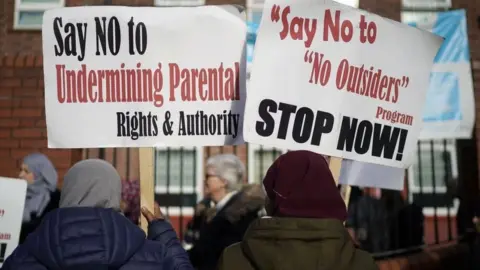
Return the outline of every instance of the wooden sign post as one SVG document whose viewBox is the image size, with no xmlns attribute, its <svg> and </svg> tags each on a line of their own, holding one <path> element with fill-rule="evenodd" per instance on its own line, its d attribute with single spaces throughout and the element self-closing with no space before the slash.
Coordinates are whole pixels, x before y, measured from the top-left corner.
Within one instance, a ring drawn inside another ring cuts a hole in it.
<svg viewBox="0 0 480 270">
<path fill-rule="evenodd" d="M 330 157 L 329 163 L 329 167 L 336 183 L 338 185 L 339 180 L 341 171 L 342 162 L 342 158 L 334 157 Z M 340 191 L 340 192 L 345 203 L 348 209 L 349 200 L 350 198 L 351 186 L 349 185 L 342 185 Z"/>
<path fill-rule="evenodd" d="M 155 171 L 154 156 L 155 153 L 154 148 L 140 148 L 139 151 L 140 177 L 140 181 L 141 207 L 145 207 L 153 213 L 154 211 L 154 175 Z M 142 229 L 147 233 L 148 231 L 148 223 L 146 219 L 141 214 L 140 220 L 140 224 Z"/>
</svg>

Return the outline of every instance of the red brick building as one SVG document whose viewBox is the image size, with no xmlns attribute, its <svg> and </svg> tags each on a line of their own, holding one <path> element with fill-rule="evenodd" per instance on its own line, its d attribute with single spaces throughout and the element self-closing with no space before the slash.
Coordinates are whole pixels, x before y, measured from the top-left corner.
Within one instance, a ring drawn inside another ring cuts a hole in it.
<svg viewBox="0 0 480 270">
<path fill-rule="evenodd" d="M 73 0 L 52 0 L 34 4 L 29 1 L 19 0 L 3 0 L 0 9 L 0 156 L 2 160 L 0 167 L 0 176 L 16 176 L 22 157 L 33 151 L 42 151 L 50 157 L 62 175 L 75 162 L 86 157 L 101 157 L 111 161 L 117 168 L 124 178 L 138 178 L 138 151 L 134 149 L 101 150 L 97 149 L 73 150 L 61 150 L 47 149 L 47 140 L 44 105 L 41 33 L 40 28 L 43 11 L 49 8 L 65 6 L 111 4 L 116 5 L 138 5 L 149 6 L 158 5 L 239 4 L 247 7 L 247 13 L 251 20 L 258 20 L 261 16 L 262 0 Z M 156 153 L 157 167 L 155 192 L 158 200 L 170 206 L 171 213 L 180 212 L 189 215 L 193 209 L 189 207 L 179 209 L 181 205 L 191 205 L 202 195 L 203 164 L 206 157 L 221 152 L 232 152 L 240 156 L 248 166 L 248 181 L 258 182 L 269 165 L 282 150 L 270 149 L 249 145 L 250 146 L 171 149 L 159 149 Z M 461 183 L 460 193 L 467 198 L 473 198 L 478 192 L 478 161 L 480 132 L 476 131 L 476 139 L 457 141 L 452 151 L 455 155 L 455 159 L 452 163 L 458 173 L 457 177 Z M 451 9 L 466 9 L 474 78 L 475 94 L 480 88 L 480 1 L 464 0 L 452 0 Z M 401 0 L 360 0 L 359 8 L 400 21 L 402 10 L 406 10 Z M 435 5 L 448 4 L 449 0 L 409 0 L 410 3 Z M 456 212 L 456 206 L 437 208 L 438 219 L 446 219 L 445 213 L 449 211 Z M 447 222 L 438 222 L 441 240 L 447 240 Z M 480 109 L 480 96 L 475 95 L 475 102 Z M 432 233 L 432 223 L 427 222 L 427 232 Z M 420 8 L 424 11 L 432 11 L 428 8 Z M 180 173 L 180 166 L 186 174 Z"/>
</svg>

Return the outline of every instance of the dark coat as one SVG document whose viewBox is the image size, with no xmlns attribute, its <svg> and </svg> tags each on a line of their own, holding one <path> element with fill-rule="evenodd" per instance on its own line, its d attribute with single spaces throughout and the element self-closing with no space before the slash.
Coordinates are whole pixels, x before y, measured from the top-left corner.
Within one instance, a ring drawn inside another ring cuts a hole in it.
<svg viewBox="0 0 480 270">
<path fill-rule="evenodd" d="M 29 235 L 24 244 L 20 245 L 5 262 L 2 269 L 7 270 L 69 270 L 78 269 L 95 270 L 99 269 L 120 270 L 169 270 L 174 269 L 193 270 L 186 253 L 181 246 L 171 225 L 165 221 L 154 221 L 149 227 L 149 238 L 155 241 L 147 240 L 144 232 L 119 213 L 111 209 L 89 208 L 64 208 L 55 210 L 49 213 L 36 231 Z"/>
<path fill-rule="evenodd" d="M 36 230 L 45 216 L 47 214 L 51 211 L 56 209 L 59 207 L 60 197 L 60 190 L 56 190 L 50 194 L 50 200 L 42 215 L 41 216 L 32 218 L 29 222 L 25 223 L 22 224 L 19 242 L 19 244 L 22 244 L 25 240 L 28 235 Z"/>
<path fill-rule="evenodd" d="M 210 222 L 206 224 L 200 232 L 199 240 L 194 242 L 192 249 L 188 251 L 192 264 L 199 270 L 214 270 L 223 251 L 227 247 L 242 240 L 243 237 L 251 222 L 259 217 L 259 212 L 263 209 L 265 200 L 263 192 L 260 186 L 256 185 L 246 187 L 241 191 L 233 196 L 227 203 L 213 218 Z"/>
<path fill-rule="evenodd" d="M 369 252 L 375 253 L 376 252 L 385 252 L 389 250 L 391 246 L 391 228 L 389 220 L 389 213 L 384 203 L 380 200 L 368 196 L 364 196 L 359 198 L 356 203 L 350 206 L 348 218 L 346 223 L 346 227 L 354 229 L 356 238 L 361 248 Z"/>
<path fill-rule="evenodd" d="M 210 215 L 214 213 L 214 207 L 213 203 L 211 199 L 205 198 L 196 205 L 194 215 L 191 221 L 187 224 L 187 228 L 184 237 L 184 242 L 187 244 L 193 244 L 194 242 L 199 240 L 200 232 L 203 228 L 211 219 Z"/>
<path fill-rule="evenodd" d="M 364 251 L 355 248 L 348 233 L 344 227 L 341 221 L 333 219 L 282 218 L 272 218 L 268 217 L 256 220 L 249 228 L 242 242 L 232 245 L 225 250 L 218 265 L 218 270 L 375 270 L 379 269 L 370 255 Z"/>
</svg>

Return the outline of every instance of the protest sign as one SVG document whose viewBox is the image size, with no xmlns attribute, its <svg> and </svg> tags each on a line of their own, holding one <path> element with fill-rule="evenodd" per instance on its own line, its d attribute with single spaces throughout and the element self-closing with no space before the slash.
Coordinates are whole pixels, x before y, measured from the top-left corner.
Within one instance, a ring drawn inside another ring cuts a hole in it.
<svg viewBox="0 0 480 270">
<path fill-rule="evenodd" d="M 444 42 L 435 58 L 423 114 L 423 127 L 420 133 L 420 139 L 426 140 L 431 139 L 468 139 L 472 138 L 475 119 L 475 104 L 468 35 L 465 9 L 445 12 L 431 13 L 415 13 L 408 17 L 408 13 L 402 14 L 402 21 L 410 25 L 424 29 L 445 38 Z"/>
<path fill-rule="evenodd" d="M 369 163 L 344 159 L 342 159 L 341 170 L 339 180 L 339 184 L 363 187 L 373 187 L 394 190 L 404 190 L 405 169 L 392 167 Z"/>
<path fill-rule="evenodd" d="M 390 167 L 381 165 L 345 159 L 344 160 L 332 158 L 330 161 L 330 168 L 337 183 L 342 185 L 341 190 L 342 196 L 348 206 L 350 185 L 364 187 L 374 187 L 387 189 L 402 190 L 404 187 L 405 170 L 401 168 Z M 259 24 L 254 22 L 248 22 L 247 55 L 247 61 L 249 65 L 253 60 L 253 54 L 255 42 Z M 354 5 L 350 2 L 348 3 L 344 1 L 335 1 L 350 6 Z"/>
<path fill-rule="evenodd" d="M 190 146 L 240 144 L 244 142 L 242 129 L 245 97 L 245 55 L 246 25 L 240 15 L 218 6 L 157 8 L 153 7 L 95 7 L 91 6 L 48 10 L 44 16 L 42 29 L 45 83 L 46 116 L 49 147 L 54 148 L 137 147 L 168 146 Z"/>
<path fill-rule="evenodd" d="M 412 161 L 412 155 L 421 127 L 420 117 L 428 84 L 429 75 L 435 55 L 442 42 L 441 38 L 430 33 L 334 2 L 316 4 L 310 1 L 271 0 L 266 2 L 262 20 L 256 41 L 245 113 L 244 137 L 248 142 L 290 149 L 305 149 L 328 155 L 397 167 L 408 167 Z"/>
<path fill-rule="evenodd" d="M 14 251 L 14 249 L 17 247 L 20 235 L 26 195 L 27 183 L 23 180 L 0 177 L 0 269 L 6 258 Z"/>
</svg>

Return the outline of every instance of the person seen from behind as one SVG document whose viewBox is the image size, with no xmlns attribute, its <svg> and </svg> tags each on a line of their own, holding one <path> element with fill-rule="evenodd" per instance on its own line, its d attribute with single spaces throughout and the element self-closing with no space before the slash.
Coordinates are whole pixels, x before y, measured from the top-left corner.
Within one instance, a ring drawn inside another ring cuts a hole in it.
<svg viewBox="0 0 480 270">
<path fill-rule="evenodd" d="M 57 188 L 57 182 L 58 178 L 56 169 L 48 157 L 40 153 L 32 153 L 24 158 L 20 169 L 19 178 L 25 180 L 27 183 L 27 191 L 24 211 L 23 213 L 22 224 L 19 242 L 20 244 L 24 242 L 27 236 L 38 227 L 46 213 L 54 209 L 58 208 L 60 197 L 60 192 Z"/>
<path fill-rule="evenodd" d="M 148 235 L 147 240 L 144 232 L 130 221 L 120 212 L 121 190 L 121 180 L 119 175 L 112 165 L 105 161 L 97 159 L 89 159 L 76 163 L 65 175 L 61 195 L 60 208 L 47 214 L 41 224 L 6 260 L 2 269 L 7 270 L 21 269 L 54 270 L 67 270 L 82 269 L 95 270 L 99 269 L 120 270 L 134 269 L 139 270 L 194 270 L 186 253 L 181 246 L 172 227 L 163 217 L 157 204 L 153 215 L 149 210 L 143 209 L 143 213 L 149 222 Z"/>
<path fill-rule="evenodd" d="M 362 195 L 355 203 L 351 204 L 348 210 L 348 217 L 345 225 L 350 232 L 355 242 L 364 250 L 373 253 L 387 252 L 391 245 L 391 228 L 389 220 L 389 213 L 385 202 L 381 199 L 382 194 L 379 189 L 375 189 L 365 188 L 365 190 L 361 191 Z"/>
<path fill-rule="evenodd" d="M 200 230 L 198 240 L 193 242 L 193 247 L 188 252 L 193 266 L 200 270 L 214 270 L 224 249 L 234 243 L 241 241 L 245 232 L 252 221 L 256 219 L 263 208 L 264 202 L 264 195 L 260 185 L 252 185 L 242 186 L 245 175 L 245 166 L 236 155 L 229 154 L 221 154 L 207 159 L 205 186 L 210 199 L 214 202 L 215 206 L 212 210 L 216 211 L 216 213 L 209 213 L 206 223 Z"/>
<path fill-rule="evenodd" d="M 378 269 L 372 257 L 366 252 L 355 248 L 350 236 L 343 224 L 347 217 L 347 209 L 335 183 L 326 161 L 321 155 L 307 151 L 290 151 L 278 158 L 268 170 L 263 182 L 266 195 L 266 209 L 268 216 L 258 219 L 251 224 L 242 241 L 227 248 L 222 255 L 218 266 L 219 270 L 289 270 L 293 269 L 310 270 L 369 270 Z"/>
</svg>

